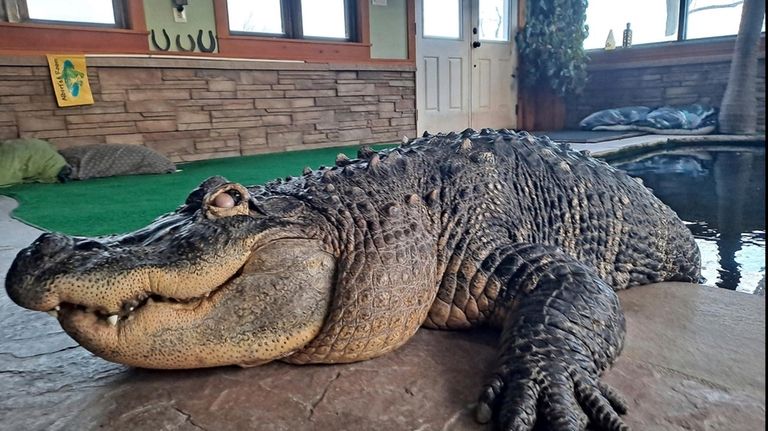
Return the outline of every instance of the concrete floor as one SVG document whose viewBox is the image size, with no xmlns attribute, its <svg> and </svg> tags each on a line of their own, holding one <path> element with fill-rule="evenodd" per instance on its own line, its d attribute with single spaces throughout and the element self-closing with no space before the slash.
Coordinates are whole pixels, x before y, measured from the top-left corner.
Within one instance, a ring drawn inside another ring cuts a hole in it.
<svg viewBox="0 0 768 431">
<path fill-rule="evenodd" d="M 450 332 L 422 330 L 402 349 L 373 360 L 354 364 L 330 366 L 294 366 L 278 363 L 250 369 L 228 368 L 166 372 L 133 369 L 103 361 L 81 348 L 63 332 L 53 318 L 16 307 L 0 288 L 0 429 L 7 430 L 327 430 L 481 430 L 471 419 L 470 408 L 493 363 L 497 334 L 490 331 Z M 628 333 L 625 350 L 605 380 L 623 393 L 631 405 L 625 420 L 634 430 L 756 430 L 765 428 L 765 297 L 682 283 L 667 283 L 630 289 L 619 294 L 627 316 Z M 16 202 L 0 195 L 0 276 L 2 280 L 16 252 L 33 241 L 40 232 L 8 217 Z M 592 152 L 610 151 L 590 145 Z"/>
</svg>

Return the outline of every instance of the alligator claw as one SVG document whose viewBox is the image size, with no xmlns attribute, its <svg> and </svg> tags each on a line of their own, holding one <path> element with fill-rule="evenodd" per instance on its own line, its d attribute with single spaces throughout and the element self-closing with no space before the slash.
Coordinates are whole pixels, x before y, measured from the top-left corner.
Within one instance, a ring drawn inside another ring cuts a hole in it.
<svg viewBox="0 0 768 431">
<path fill-rule="evenodd" d="M 509 367 L 502 366 L 483 388 L 475 412 L 475 418 L 480 423 L 488 423 L 494 418 L 498 429 L 509 430 L 531 430 L 539 423 L 545 423 L 545 429 L 558 430 L 584 430 L 588 424 L 595 430 L 616 431 L 625 431 L 630 430 L 619 416 L 627 411 L 626 401 L 611 388 L 600 382 L 578 367 L 565 365 L 547 358 L 540 357 Z"/>
<path fill-rule="evenodd" d="M 618 393 L 615 389 L 604 383 L 598 381 L 597 385 L 600 392 L 609 402 L 612 407 L 618 414 L 623 415 L 628 412 L 628 404 L 624 397 Z"/>
<path fill-rule="evenodd" d="M 594 425 L 599 429 L 612 430 L 621 430 L 625 431 L 630 429 L 623 422 L 619 415 L 626 414 L 628 409 L 626 401 L 614 390 L 602 382 L 595 382 L 574 376 L 574 387 L 579 403 L 592 420 Z"/>
</svg>

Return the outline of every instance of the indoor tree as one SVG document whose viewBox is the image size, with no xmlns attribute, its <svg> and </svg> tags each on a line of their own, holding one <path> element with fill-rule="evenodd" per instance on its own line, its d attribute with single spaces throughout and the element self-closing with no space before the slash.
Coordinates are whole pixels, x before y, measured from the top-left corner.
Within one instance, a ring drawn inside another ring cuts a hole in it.
<svg viewBox="0 0 768 431">
<path fill-rule="evenodd" d="M 520 72 L 521 85 L 527 88 L 549 88 L 560 96 L 580 93 L 587 80 L 587 56 L 582 45 L 588 34 L 586 23 L 587 0 L 544 0 L 527 3 L 525 24 L 516 37 L 522 68 Z"/>
<path fill-rule="evenodd" d="M 765 14 L 765 2 L 761 0 L 743 0 L 741 20 L 733 54 L 727 85 L 720 109 L 719 118 L 719 127 L 721 132 L 733 134 L 748 134 L 756 132 L 757 116 L 756 83 L 760 33 Z"/>
<path fill-rule="evenodd" d="M 588 58 L 582 45 L 588 34 L 586 23 L 587 0 L 543 0 L 533 2 L 526 2 L 525 23 L 516 36 L 519 59 L 519 76 L 521 89 L 520 120 L 519 126 L 528 130 L 557 130 L 563 128 L 565 121 L 565 106 L 564 97 L 581 93 L 587 81 L 587 64 Z"/>
</svg>

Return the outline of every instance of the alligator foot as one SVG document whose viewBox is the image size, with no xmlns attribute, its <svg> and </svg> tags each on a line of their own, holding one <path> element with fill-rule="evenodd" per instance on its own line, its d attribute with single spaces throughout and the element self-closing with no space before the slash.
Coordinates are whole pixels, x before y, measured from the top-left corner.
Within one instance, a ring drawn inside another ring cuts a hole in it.
<svg viewBox="0 0 768 431">
<path fill-rule="evenodd" d="M 502 332 L 501 348 L 495 372 L 481 392 L 475 418 L 482 424 L 493 420 L 500 430 L 520 430 L 545 429 L 552 430 L 584 430 L 589 425 L 591 429 L 611 431 L 628 430 L 619 415 L 627 412 L 626 404 L 617 393 L 599 381 L 600 376 L 614 360 L 623 346 L 624 321 L 615 292 L 589 268 L 552 247 L 533 244 L 521 246 L 507 258 L 497 274 L 516 274 L 507 279 L 508 290 L 505 294 L 507 311 Z"/>
<path fill-rule="evenodd" d="M 575 366 L 566 366 L 562 360 L 555 361 L 531 357 L 526 362 L 507 367 L 501 367 L 485 386 L 481 393 L 476 413 L 477 422 L 487 423 L 496 415 L 496 424 L 499 430 L 531 430 L 537 422 L 544 422 L 549 430 L 584 430 L 589 422 L 591 428 L 597 430 L 624 431 L 629 429 L 618 416 L 627 413 L 627 403 L 611 388 Z"/>
</svg>

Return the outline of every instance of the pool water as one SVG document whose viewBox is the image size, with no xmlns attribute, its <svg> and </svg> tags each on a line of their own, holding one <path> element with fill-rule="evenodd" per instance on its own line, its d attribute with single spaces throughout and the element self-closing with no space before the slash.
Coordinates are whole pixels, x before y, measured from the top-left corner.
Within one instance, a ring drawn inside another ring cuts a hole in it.
<svg viewBox="0 0 768 431">
<path fill-rule="evenodd" d="M 633 176 L 642 178 L 646 186 L 652 188 L 655 195 L 677 212 L 693 233 L 702 254 L 702 274 L 706 284 L 747 293 L 764 294 L 765 276 L 765 147 L 722 146 L 691 147 L 663 150 L 630 159 L 612 161 L 611 164 Z"/>
</svg>

